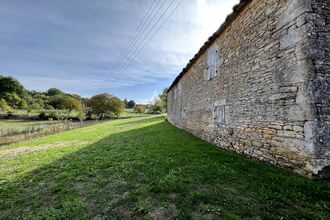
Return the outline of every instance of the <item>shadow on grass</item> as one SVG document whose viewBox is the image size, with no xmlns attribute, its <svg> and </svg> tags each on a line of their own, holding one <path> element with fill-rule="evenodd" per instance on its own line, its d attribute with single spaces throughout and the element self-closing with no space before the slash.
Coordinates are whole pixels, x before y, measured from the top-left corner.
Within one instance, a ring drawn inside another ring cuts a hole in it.
<svg viewBox="0 0 330 220">
<path fill-rule="evenodd" d="M 217 148 L 165 122 L 161 122 L 150 126 L 111 135 L 55 162 L 33 171 L 23 178 L 1 185 L 0 219 L 33 218 L 45 219 L 49 218 L 60 219 L 119 218 L 117 219 L 142 218 L 148 216 L 152 218 L 165 219 L 178 217 L 179 219 L 211 217 L 256 218 L 278 219 L 282 217 L 287 218 L 302 218 L 313 219 L 329 217 L 329 183 L 309 180 L 295 175 L 273 166 L 255 161 L 240 155 Z"/>
<path fill-rule="evenodd" d="M 165 120 L 165 116 L 162 115 L 158 116 L 150 116 L 149 114 L 149 118 L 148 115 L 146 118 L 146 116 L 139 118 L 141 119 L 137 118 L 139 117 L 135 118 L 140 120 L 138 120 L 125 122 L 117 124 L 117 126 L 128 125 L 128 126 L 131 125 L 142 124 L 151 122 L 155 122 L 161 120 Z"/>
</svg>

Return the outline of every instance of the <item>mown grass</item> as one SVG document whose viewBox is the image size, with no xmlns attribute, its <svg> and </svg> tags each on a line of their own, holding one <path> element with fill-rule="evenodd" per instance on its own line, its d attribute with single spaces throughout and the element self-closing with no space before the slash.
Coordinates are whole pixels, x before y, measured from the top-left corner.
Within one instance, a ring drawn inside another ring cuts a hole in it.
<svg viewBox="0 0 330 220">
<path fill-rule="evenodd" d="M 262 163 L 237 154 L 220 149 L 199 139 L 184 131 L 174 127 L 164 120 L 162 116 L 149 116 L 111 121 L 34 140 L 0 148 L 0 200 L 0 219 L 24 218 L 29 219 L 154 219 L 236 219 L 240 218 L 255 219 L 329 219 L 330 205 L 329 196 L 330 182 L 311 180 L 301 177 L 268 164 Z"/>
<path fill-rule="evenodd" d="M 119 117 L 120 118 L 128 118 L 135 117 L 148 116 L 148 114 L 144 113 L 141 114 L 135 113 L 133 108 L 129 109 L 130 108 L 125 108 L 124 112 L 121 113 Z"/>
</svg>

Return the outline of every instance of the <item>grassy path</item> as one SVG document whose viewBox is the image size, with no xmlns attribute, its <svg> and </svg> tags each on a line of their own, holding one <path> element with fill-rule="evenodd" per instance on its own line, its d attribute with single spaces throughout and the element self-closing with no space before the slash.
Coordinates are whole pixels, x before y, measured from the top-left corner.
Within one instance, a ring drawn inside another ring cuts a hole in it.
<svg viewBox="0 0 330 220">
<path fill-rule="evenodd" d="M 270 165 L 258 162 L 237 154 L 219 149 L 169 124 L 160 116 L 151 116 L 117 120 L 40 138 L 36 140 L 0 147 L 0 219 L 14 219 L 18 218 L 35 219 L 165 219 L 173 218 L 184 219 L 235 219 L 239 218 L 288 219 L 330 219 L 330 182 L 313 181 L 303 178 Z"/>
</svg>

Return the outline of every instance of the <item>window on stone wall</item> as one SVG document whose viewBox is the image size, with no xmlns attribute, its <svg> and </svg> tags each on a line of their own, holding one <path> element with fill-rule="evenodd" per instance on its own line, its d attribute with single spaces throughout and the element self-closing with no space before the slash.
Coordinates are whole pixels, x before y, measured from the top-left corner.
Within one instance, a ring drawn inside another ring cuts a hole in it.
<svg viewBox="0 0 330 220">
<path fill-rule="evenodd" d="M 178 86 L 177 90 L 179 91 L 177 91 L 178 95 L 181 95 L 182 89 L 181 83 L 179 82 L 177 86 Z"/>
<path fill-rule="evenodd" d="M 225 106 L 216 106 L 214 109 L 214 119 L 215 123 L 218 123 L 223 124 L 225 121 Z"/>
<path fill-rule="evenodd" d="M 184 108 L 183 109 L 181 113 L 181 116 L 183 119 L 186 118 L 187 110 L 188 109 Z"/>
<path fill-rule="evenodd" d="M 213 78 L 217 75 L 217 58 L 218 60 L 217 48 L 218 47 L 214 46 L 210 48 L 208 52 L 207 63 L 207 79 L 209 80 Z"/>
</svg>

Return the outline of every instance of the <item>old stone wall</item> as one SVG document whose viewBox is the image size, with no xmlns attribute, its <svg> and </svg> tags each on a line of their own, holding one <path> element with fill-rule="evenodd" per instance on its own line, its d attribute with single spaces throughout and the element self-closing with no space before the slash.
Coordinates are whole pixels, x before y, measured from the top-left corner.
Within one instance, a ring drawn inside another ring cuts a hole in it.
<svg viewBox="0 0 330 220">
<path fill-rule="evenodd" d="M 168 119 L 174 124 L 204 139 L 221 147 L 249 155 L 260 160 L 269 162 L 284 167 L 289 168 L 302 175 L 328 177 L 329 173 L 330 149 L 330 96 L 330 56 L 329 46 L 330 36 L 330 4 L 328 0 L 253 0 L 241 10 L 239 14 L 216 38 L 206 50 L 197 55 L 196 61 L 185 71 L 180 80 L 172 85 L 168 95 Z M 207 68 L 208 50 L 212 47 L 217 47 L 217 72 L 215 78 L 207 79 Z M 224 122 L 215 122 L 215 108 L 221 106 L 224 110 Z"/>
</svg>

